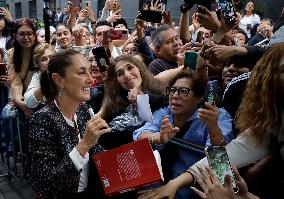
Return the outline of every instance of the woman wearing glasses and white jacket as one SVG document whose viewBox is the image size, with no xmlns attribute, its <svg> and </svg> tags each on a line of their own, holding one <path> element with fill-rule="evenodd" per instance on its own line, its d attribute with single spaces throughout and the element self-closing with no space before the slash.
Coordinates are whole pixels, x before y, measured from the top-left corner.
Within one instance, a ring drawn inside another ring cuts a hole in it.
<svg viewBox="0 0 284 199">
<path fill-rule="evenodd" d="M 198 153 L 194 151 L 189 151 L 183 148 L 172 148 L 173 146 L 166 143 L 175 137 L 203 147 L 211 145 L 225 145 L 234 138 L 232 130 L 232 117 L 223 109 L 219 109 L 205 102 L 205 108 L 200 107 L 207 84 L 206 69 L 199 69 L 194 73 L 187 71 L 182 71 L 171 81 L 167 90 L 169 97 L 169 107 L 158 109 L 153 115 L 153 122 L 151 123 L 147 122 L 144 126 L 134 131 L 133 136 L 134 140 L 138 140 L 147 138 L 154 144 L 163 144 L 162 154 L 162 165 L 166 181 L 175 178 L 185 171 L 188 167 L 204 157 L 204 153 Z M 182 188 L 176 194 L 176 198 L 191 198 L 192 194 L 195 194 L 188 188 Z M 163 159 L 167 161 L 163 165 Z"/>
</svg>

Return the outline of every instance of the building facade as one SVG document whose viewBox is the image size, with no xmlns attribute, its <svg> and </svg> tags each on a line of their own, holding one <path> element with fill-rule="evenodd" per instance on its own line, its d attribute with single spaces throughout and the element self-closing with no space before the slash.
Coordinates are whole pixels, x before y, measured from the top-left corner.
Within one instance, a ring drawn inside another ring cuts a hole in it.
<svg viewBox="0 0 284 199">
<path fill-rule="evenodd" d="M 67 6 L 67 0 L 6 0 L 6 3 L 11 12 L 13 18 L 37 18 L 42 21 L 43 15 L 44 1 L 48 1 L 50 10 L 55 11 L 58 6 L 62 9 Z M 134 19 L 137 14 L 137 12 L 147 0 L 120 0 L 122 9 L 122 14 L 128 22 L 129 27 L 133 27 L 134 23 Z M 272 0 L 268 1 L 264 0 L 257 0 L 256 2 L 263 7 L 263 15 L 272 19 L 275 20 L 278 18 L 284 5 L 284 0 Z M 183 2 L 185 0 L 160 0 L 166 4 L 166 9 L 170 10 L 173 18 L 175 22 L 178 22 L 180 17 L 180 12 L 179 7 Z M 98 16 L 104 5 L 105 0 L 91 0 L 93 9 Z M 84 2 L 87 0 L 82 0 L 82 4 L 84 7 Z"/>
</svg>

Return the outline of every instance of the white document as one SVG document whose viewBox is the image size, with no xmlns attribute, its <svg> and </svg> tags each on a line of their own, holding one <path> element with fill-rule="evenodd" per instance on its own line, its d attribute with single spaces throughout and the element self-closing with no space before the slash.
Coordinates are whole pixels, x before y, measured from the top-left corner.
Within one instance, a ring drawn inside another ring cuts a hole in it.
<svg viewBox="0 0 284 199">
<path fill-rule="evenodd" d="M 160 154 L 158 150 L 157 150 L 153 151 L 153 153 L 158 167 L 159 169 L 160 175 L 163 181 L 164 181 L 163 171 L 162 170 L 161 159 Z"/>
<path fill-rule="evenodd" d="M 150 106 L 149 101 L 149 95 L 147 94 L 143 94 L 145 95 L 137 95 L 137 109 L 138 113 L 141 118 L 142 119 L 148 122 L 152 122 L 153 121 L 153 117 Z"/>
</svg>

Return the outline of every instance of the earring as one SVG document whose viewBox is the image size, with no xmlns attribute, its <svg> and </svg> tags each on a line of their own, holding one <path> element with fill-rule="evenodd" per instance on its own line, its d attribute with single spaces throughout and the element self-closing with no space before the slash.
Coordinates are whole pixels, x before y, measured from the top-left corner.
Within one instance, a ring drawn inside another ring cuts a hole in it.
<svg viewBox="0 0 284 199">
<path fill-rule="evenodd" d="M 64 95 L 63 87 L 62 89 L 61 87 L 58 93 L 58 97 L 60 97 Z"/>
</svg>

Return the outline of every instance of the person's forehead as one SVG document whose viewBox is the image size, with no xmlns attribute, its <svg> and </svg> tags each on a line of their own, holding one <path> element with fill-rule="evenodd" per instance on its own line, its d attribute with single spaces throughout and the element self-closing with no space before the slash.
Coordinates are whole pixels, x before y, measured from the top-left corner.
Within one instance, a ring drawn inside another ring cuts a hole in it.
<svg viewBox="0 0 284 199">
<path fill-rule="evenodd" d="M 130 65 L 137 67 L 136 66 L 128 61 L 124 60 L 122 60 L 118 61 L 115 65 L 115 71 L 123 70 L 125 68 Z"/>
<path fill-rule="evenodd" d="M 32 30 L 28 25 L 24 25 L 22 26 L 17 30 L 20 31 L 32 31 Z"/>
<path fill-rule="evenodd" d="M 169 29 L 160 33 L 160 37 L 161 37 L 165 40 L 169 39 L 178 35 L 178 32 L 174 29 Z"/>
<path fill-rule="evenodd" d="M 110 27 L 106 25 L 101 25 L 103 26 L 100 26 L 96 28 L 96 32 L 100 32 L 109 30 L 110 28 Z"/>
<path fill-rule="evenodd" d="M 65 31 L 69 31 L 70 30 L 66 27 L 62 25 L 58 27 L 56 31 L 57 32 L 63 31 L 61 32 Z"/>
<path fill-rule="evenodd" d="M 245 37 L 245 35 L 243 33 L 239 32 L 236 34 L 238 37 Z"/>
</svg>

